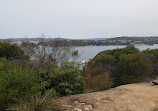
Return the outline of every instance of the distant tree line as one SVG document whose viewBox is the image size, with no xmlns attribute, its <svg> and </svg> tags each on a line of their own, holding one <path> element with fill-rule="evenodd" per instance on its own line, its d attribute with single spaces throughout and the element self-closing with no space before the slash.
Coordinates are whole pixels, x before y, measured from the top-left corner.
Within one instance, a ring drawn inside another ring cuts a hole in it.
<svg viewBox="0 0 158 111">
<path fill-rule="evenodd" d="M 112 38 L 104 40 L 75 40 L 76 45 L 79 46 L 95 45 L 97 46 L 110 45 L 126 45 L 141 44 L 147 44 L 149 45 L 158 44 L 158 37 L 115 37 L 117 38 Z"/>
</svg>

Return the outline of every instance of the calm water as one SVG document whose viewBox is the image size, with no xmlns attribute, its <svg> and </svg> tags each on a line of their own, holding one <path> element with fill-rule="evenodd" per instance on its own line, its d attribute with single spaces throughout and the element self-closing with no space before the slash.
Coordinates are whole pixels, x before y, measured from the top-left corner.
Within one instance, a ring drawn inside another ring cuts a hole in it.
<svg viewBox="0 0 158 111">
<path fill-rule="evenodd" d="M 76 47 L 76 50 L 78 50 L 80 54 L 80 57 L 75 61 L 80 62 L 84 60 L 88 60 L 91 59 L 96 56 L 99 52 L 103 51 L 108 50 L 119 48 L 123 48 L 127 46 L 125 45 L 116 45 L 112 46 L 113 45 L 109 46 L 88 46 L 80 47 Z M 141 50 L 141 51 L 149 48 L 150 49 L 158 49 L 158 44 L 154 44 L 156 45 L 135 45 L 135 47 Z"/>
<path fill-rule="evenodd" d="M 84 60 L 88 60 L 93 58 L 94 57 L 100 52 L 102 51 L 115 49 L 120 48 L 124 48 L 128 45 L 111 45 L 109 46 L 88 46 L 80 47 L 76 47 L 76 50 L 78 50 L 80 55 L 80 56 L 76 61 L 76 62 L 80 62 Z M 135 45 L 135 47 L 142 51 L 142 50 L 149 49 L 158 49 L 158 44 L 153 44 L 155 45 Z M 15 42 L 19 44 L 22 42 Z"/>
</svg>

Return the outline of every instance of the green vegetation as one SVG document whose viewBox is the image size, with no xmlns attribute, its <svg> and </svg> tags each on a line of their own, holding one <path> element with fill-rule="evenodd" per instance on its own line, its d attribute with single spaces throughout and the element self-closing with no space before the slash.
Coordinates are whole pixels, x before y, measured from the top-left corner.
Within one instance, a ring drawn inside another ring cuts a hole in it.
<svg viewBox="0 0 158 111">
<path fill-rule="evenodd" d="M 60 100 L 54 99 L 50 96 L 52 95 L 47 95 L 49 94 L 42 96 L 37 95 L 28 97 L 28 98 L 22 100 L 18 100 L 17 103 L 18 104 L 14 104 L 10 106 L 9 107 L 7 110 L 12 111 L 63 111 L 66 109 L 62 106 L 62 102 L 61 104 Z"/>
<path fill-rule="evenodd" d="M 103 80 L 101 78 L 105 72 L 108 76 L 105 76 L 103 77 L 105 81 L 103 82 L 107 83 L 105 88 L 99 87 L 97 85 L 97 90 L 107 89 L 111 87 L 115 87 L 120 85 L 134 83 L 145 81 L 147 81 L 157 76 L 158 68 L 158 50 L 156 49 L 152 50 L 148 49 L 141 52 L 136 48 L 133 46 L 127 46 L 126 48 L 120 49 L 116 49 L 112 50 L 104 51 L 98 54 L 85 68 L 83 72 L 85 77 L 87 77 L 86 82 L 86 89 L 94 91 L 96 91 L 96 87 L 91 87 L 96 85 L 96 82 L 92 82 L 95 81 L 102 83 L 103 84 L 100 86 L 104 86 L 104 83 L 100 82 Z M 101 76 L 99 79 L 98 76 Z"/>
<path fill-rule="evenodd" d="M 15 103 L 13 102 L 17 99 L 24 98 L 28 95 L 32 94 L 36 92 L 36 86 L 34 78 L 30 75 L 31 73 L 29 69 L 27 68 L 23 68 L 18 64 L 14 62 L 7 61 L 6 59 L 2 58 L 0 60 L 0 106 L 1 110 L 4 110 L 10 104 Z"/>
<path fill-rule="evenodd" d="M 145 77 L 152 77 L 152 71 L 151 62 L 149 58 L 145 58 L 143 54 L 139 53 L 136 53 L 132 54 L 128 54 L 120 56 L 119 66 L 118 64 L 117 68 L 116 66 L 115 73 L 112 75 L 118 79 L 115 80 L 117 80 L 116 84 L 122 85 L 120 84 L 126 84 L 130 83 L 139 82 L 145 79 Z"/>
<path fill-rule="evenodd" d="M 90 40 L 75 40 L 76 45 L 79 46 L 95 45 L 97 46 L 112 45 L 126 45 L 141 44 L 147 44 L 149 45 L 158 44 L 158 37 L 131 37 L 126 36 L 122 37 L 110 38 L 109 39 L 105 38 L 104 40 L 104 38 L 101 40 L 98 39 L 94 40 L 88 39 Z"/>
<path fill-rule="evenodd" d="M 73 53 L 69 50 L 69 46 L 65 46 L 64 57 L 60 45 L 59 47 L 55 45 L 54 47 L 59 50 L 52 50 L 53 54 L 46 53 L 47 47 L 46 43 L 42 42 L 40 45 L 28 43 L 26 42 L 22 44 L 22 50 L 17 44 L 11 44 L 7 42 L 0 42 L 0 111 L 6 111 L 4 110 L 15 111 L 61 111 L 65 110 L 59 97 L 87 92 L 104 90 L 121 85 L 146 81 L 158 76 L 158 49 L 152 50 L 148 49 L 141 52 L 133 46 L 127 46 L 127 48 L 104 51 L 100 53 L 87 64 L 86 64 L 81 72 L 80 64 L 73 62 L 66 62 L 66 61 L 70 54 L 74 59 L 78 56 L 78 51 L 74 51 Z M 32 61 L 30 56 L 38 57 Z M 46 47 L 40 48 L 42 44 Z M 61 57 L 58 57 L 58 52 Z M 29 56 L 26 54 L 30 54 Z"/>
<path fill-rule="evenodd" d="M 64 62 L 60 67 L 56 64 L 52 64 L 47 66 L 43 68 L 41 68 L 40 73 L 40 78 L 43 83 L 45 83 L 46 87 L 45 85 L 46 90 L 52 90 L 53 88 L 53 93 L 55 92 L 56 95 L 54 96 L 63 96 L 73 94 L 83 93 L 84 88 L 83 85 L 84 82 L 82 77 L 81 76 L 79 68 L 79 64 L 78 64 L 74 62 L 70 63 L 68 62 Z"/>
<path fill-rule="evenodd" d="M 24 55 L 24 53 L 22 49 L 17 45 L 15 44 L 11 44 L 8 42 L 1 42 L 0 40 L 0 57 L 3 57 L 9 60 L 19 60 L 28 59 L 28 56 L 26 55 Z"/>
<path fill-rule="evenodd" d="M 29 57 L 26 52 L 23 51 L 19 46 L 15 44 L 11 44 L 7 42 L 0 42 L 0 97 L 0 111 L 8 110 L 11 111 L 62 111 L 65 109 L 62 105 L 62 102 L 57 98 L 59 97 L 67 95 L 74 94 L 83 93 L 84 89 L 84 81 L 81 75 L 81 72 L 78 64 L 74 62 L 63 62 L 60 66 L 59 63 L 54 60 L 54 62 L 47 62 L 47 64 L 41 66 L 41 65 L 38 59 L 33 61 L 29 60 Z M 38 69 L 31 67 L 35 65 L 40 66 Z M 48 59 L 42 59 L 43 61 L 41 62 L 45 62 Z M 27 49 L 27 45 L 25 45 L 25 49 Z M 29 50 L 24 50 L 27 51 Z"/>
<path fill-rule="evenodd" d="M 104 69 L 100 68 L 93 68 L 95 69 L 91 69 L 93 70 L 89 73 L 93 75 L 92 77 L 91 84 L 91 88 L 94 90 L 92 91 L 105 90 L 111 88 L 113 84 L 112 79 L 111 80 L 110 76 L 108 72 L 104 72 Z"/>
</svg>

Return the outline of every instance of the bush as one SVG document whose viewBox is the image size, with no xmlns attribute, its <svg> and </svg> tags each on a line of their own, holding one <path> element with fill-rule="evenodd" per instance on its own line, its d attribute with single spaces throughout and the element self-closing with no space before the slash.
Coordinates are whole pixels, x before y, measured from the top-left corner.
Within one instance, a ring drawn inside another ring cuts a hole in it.
<svg viewBox="0 0 158 111">
<path fill-rule="evenodd" d="M 129 54 L 121 56 L 120 57 L 120 61 L 116 69 L 114 70 L 116 70 L 114 74 L 114 77 L 117 78 L 116 84 L 126 84 L 135 82 L 139 82 L 145 79 L 146 78 L 150 78 L 152 75 L 152 71 L 151 62 L 149 58 L 144 58 L 146 57 L 142 54 L 140 53 L 137 53 L 133 54 Z"/>
<path fill-rule="evenodd" d="M 129 54 L 139 53 L 140 52 L 139 49 L 135 48 L 133 45 L 129 45 L 131 46 L 128 46 L 122 49 L 118 49 L 110 50 L 109 53 L 110 55 L 114 56 L 117 61 L 119 61 L 120 56 L 124 55 Z"/>
<path fill-rule="evenodd" d="M 92 87 L 93 91 L 99 91 L 108 89 L 112 87 L 113 83 L 112 79 L 110 78 L 112 77 L 110 77 L 108 72 L 101 72 L 103 73 L 98 75 L 94 77 L 93 76 L 92 83 Z"/>
<path fill-rule="evenodd" d="M 92 91 L 98 91 L 105 90 L 111 88 L 113 83 L 112 79 L 109 74 L 107 70 L 105 70 L 107 69 L 100 67 L 95 68 L 97 67 L 93 68 L 92 69 L 87 75 L 86 81 L 85 88 L 87 92 Z"/>
<path fill-rule="evenodd" d="M 24 70 L 19 64 L 10 62 L 3 58 L 0 58 L 0 106 L 1 110 L 4 110 L 10 104 L 14 103 L 14 101 L 21 98 L 25 98 L 28 95 L 35 93 L 36 89 L 34 79 L 28 74 L 30 74 L 30 70 L 25 68 Z"/>
<path fill-rule="evenodd" d="M 116 60 L 115 60 L 114 56 L 113 56 L 109 54 L 105 55 L 101 55 L 96 58 L 95 59 L 95 64 L 100 65 L 102 67 L 106 67 L 107 65 L 110 66 L 114 64 Z"/>
<path fill-rule="evenodd" d="M 86 80 L 86 86 L 90 87 L 90 88 L 99 90 L 106 89 L 106 86 L 105 88 L 101 88 L 101 86 L 103 86 L 104 82 L 110 83 L 109 86 L 110 87 L 115 87 L 119 85 L 133 83 L 149 80 L 155 76 L 157 74 L 158 70 L 157 71 L 158 65 L 158 50 L 151 50 L 149 49 L 142 52 L 141 52 L 136 48 L 133 46 L 127 46 L 126 48 L 120 49 L 116 49 L 112 50 L 104 51 L 98 54 L 97 55 L 97 56 L 93 58 L 91 62 L 88 63 L 83 71 L 83 73 L 87 74 L 87 78 L 90 78 Z M 108 76 L 105 76 L 104 73 L 107 73 Z M 111 82 L 113 85 L 111 86 Z"/>
<path fill-rule="evenodd" d="M 149 58 L 152 62 L 152 66 L 154 77 L 157 77 L 158 75 L 158 49 L 146 49 L 148 50 L 144 50 L 143 53 L 145 56 L 145 57 Z"/>
<path fill-rule="evenodd" d="M 84 89 L 84 82 L 82 76 L 81 77 L 80 72 L 79 66 L 78 64 L 73 62 L 69 63 L 70 62 L 64 62 L 60 67 L 56 64 L 52 64 L 45 67 L 40 70 L 40 80 L 45 83 L 46 83 L 45 89 L 44 90 L 52 89 L 53 88 L 60 96 L 64 96 L 66 95 L 82 93 Z"/>
<path fill-rule="evenodd" d="M 24 53 L 21 48 L 17 45 L 15 44 L 11 44 L 8 42 L 0 42 L 0 57 L 5 58 L 8 60 L 19 60 L 28 59 L 29 57 L 25 55 L 24 54 Z"/>
<path fill-rule="evenodd" d="M 54 99 L 50 96 L 52 95 L 47 95 L 49 94 L 42 96 L 39 95 L 31 96 L 25 99 L 18 100 L 17 103 L 17 104 L 12 105 L 7 109 L 10 111 L 63 111 L 66 109 L 62 106 L 62 102 L 60 100 Z"/>
</svg>

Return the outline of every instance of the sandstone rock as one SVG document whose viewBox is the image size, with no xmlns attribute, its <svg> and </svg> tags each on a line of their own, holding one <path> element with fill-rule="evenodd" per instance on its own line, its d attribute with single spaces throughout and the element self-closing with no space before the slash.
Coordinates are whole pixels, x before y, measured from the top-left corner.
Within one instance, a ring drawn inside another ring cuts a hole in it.
<svg viewBox="0 0 158 111">
<path fill-rule="evenodd" d="M 91 93 L 74 95 L 65 97 L 63 99 L 66 103 L 72 106 L 69 111 L 111 111 L 157 111 L 158 109 L 158 86 L 154 86 L 150 84 L 152 83 L 140 83 L 136 84 L 133 84 L 125 85 L 114 88 L 107 90 L 104 91 Z M 73 103 L 76 101 L 79 101 L 75 104 Z"/>
<path fill-rule="evenodd" d="M 86 110 L 92 110 L 93 108 L 93 106 L 91 105 L 85 105 L 84 108 Z"/>
<path fill-rule="evenodd" d="M 74 111 L 82 111 L 82 109 L 78 108 L 74 108 Z"/>
</svg>

